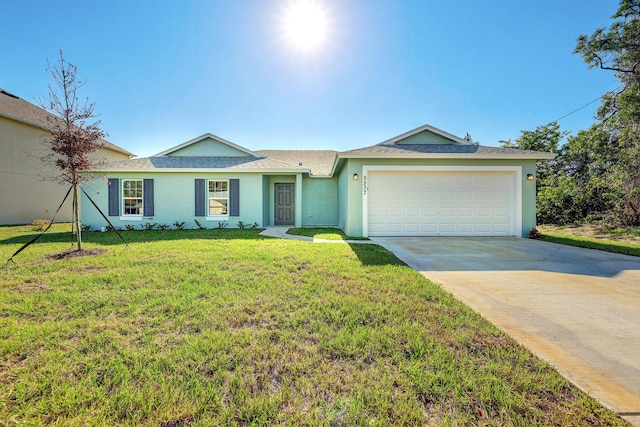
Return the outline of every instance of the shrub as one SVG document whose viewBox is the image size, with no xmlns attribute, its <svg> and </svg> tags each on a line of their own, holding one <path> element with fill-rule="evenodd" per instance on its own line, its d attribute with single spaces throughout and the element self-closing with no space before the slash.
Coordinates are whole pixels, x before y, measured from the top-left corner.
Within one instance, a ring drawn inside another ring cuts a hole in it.
<svg viewBox="0 0 640 427">
<path fill-rule="evenodd" d="M 51 224 L 51 221 L 47 220 L 37 219 L 32 222 L 33 231 L 42 231 L 46 228 Z"/>
<path fill-rule="evenodd" d="M 198 229 L 203 230 L 207 228 L 201 224 L 197 219 L 194 219 L 194 221 Z"/>
<path fill-rule="evenodd" d="M 220 229 L 223 229 L 227 227 L 227 222 L 225 221 L 220 221 L 219 223 L 218 221 L 218 227 L 216 228 Z"/>
<path fill-rule="evenodd" d="M 144 230 L 152 230 L 156 227 L 157 223 L 152 223 L 146 222 L 145 224 L 141 224 L 140 227 Z"/>
<path fill-rule="evenodd" d="M 82 224 L 81 227 L 82 231 L 89 231 L 91 229 L 91 225 L 87 224 Z"/>
<path fill-rule="evenodd" d="M 536 239 L 540 237 L 541 235 L 540 231 L 535 227 L 529 231 L 529 238 L 534 239 Z"/>
<path fill-rule="evenodd" d="M 180 222 L 176 221 L 173 223 L 174 227 L 178 230 L 180 230 L 184 229 L 185 222 Z"/>
<path fill-rule="evenodd" d="M 125 227 L 126 230 L 129 231 L 134 231 L 135 229 L 135 227 L 134 226 L 130 224 L 126 224 Z"/>
<path fill-rule="evenodd" d="M 170 227 L 170 225 L 168 224 L 162 224 L 158 226 L 158 229 L 162 231 L 165 231 L 169 229 Z"/>
<path fill-rule="evenodd" d="M 238 224 L 238 228 L 241 229 L 245 229 L 246 227 L 246 225 L 241 221 L 239 221 Z"/>
</svg>

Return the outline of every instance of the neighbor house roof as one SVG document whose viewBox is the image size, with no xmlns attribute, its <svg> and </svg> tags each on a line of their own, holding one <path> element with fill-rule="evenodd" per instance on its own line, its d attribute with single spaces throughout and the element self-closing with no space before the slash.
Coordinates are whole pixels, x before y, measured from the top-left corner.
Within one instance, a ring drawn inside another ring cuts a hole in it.
<svg viewBox="0 0 640 427">
<path fill-rule="evenodd" d="M 1 88 L 0 89 L 0 117 L 4 117 L 48 131 L 50 131 L 55 119 L 54 115 L 35 105 L 22 99 L 15 95 Z M 108 141 L 101 139 L 98 141 L 104 148 L 131 156 L 134 156 L 134 154 Z"/>
</svg>

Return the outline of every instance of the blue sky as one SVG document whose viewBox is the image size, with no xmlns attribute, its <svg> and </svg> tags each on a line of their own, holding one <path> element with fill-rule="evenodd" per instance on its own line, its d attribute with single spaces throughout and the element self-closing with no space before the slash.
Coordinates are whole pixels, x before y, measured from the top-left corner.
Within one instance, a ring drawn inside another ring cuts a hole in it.
<svg viewBox="0 0 640 427">
<path fill-rule="evenodd" d="M 316 0 L 326 11 L 331 30 L 325 45 L 312 53 L 296 50 L 284 39 L 281 19 L 291 0 L 111 1 L 19 1 L 3 5 L 0 37 L 3 53 L 0 63 L 0 87 L 32 102 L 47 92 L 46 60 L 54 62 L 61 48 L 66 60 L 78 66 L 78 77 L 87 81 L 80 94 L 94 102 L 109 140 L 141 156 L 151 155 L 209 132 L 251 149 L 326 149 L 345 150 L 371 145 L 427 123 L 461 137 L 468 133 L 483 145 L 498 145 L 498 140 L 518 137 L 521 130 L 530 130 L 560 117 L 618 86 L 611 72 L 587 69 L 579 55 L 572 54 L 576 38 L 608 24 L 619 3 L 614 0 L 545 0 L 518 2 L 510 0 L 462 0 L 455 2 L 429 0 Z M 561 128 L 575 133 L 590 126 L 598 102 L 560 121 Z"/>
</svg>

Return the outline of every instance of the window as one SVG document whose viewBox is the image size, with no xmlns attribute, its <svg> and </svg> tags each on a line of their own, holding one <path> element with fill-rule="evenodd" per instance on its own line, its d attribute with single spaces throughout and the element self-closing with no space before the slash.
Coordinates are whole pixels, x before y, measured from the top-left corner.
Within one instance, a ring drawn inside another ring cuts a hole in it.
<svg viewBox="0 0 640 427">
<path fill-rule="evenodd" d="M 123 179 L 123 215 L 130 215 L 143 216 L 143 179 Z"/>
<path fill-rule="evenodd" d="M 208 180 L 208 216 L 228 216 L 228 181 L 214 180 Z"/>
</svg>

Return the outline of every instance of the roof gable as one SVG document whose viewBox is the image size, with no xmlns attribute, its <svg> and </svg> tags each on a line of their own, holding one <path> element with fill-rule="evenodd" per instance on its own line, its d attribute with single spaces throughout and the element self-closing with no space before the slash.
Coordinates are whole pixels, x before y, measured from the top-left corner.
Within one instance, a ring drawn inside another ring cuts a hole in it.
<svg viewBox="0 0 640 427">
<path fill-rule="evenodd" d="M 237 145 L 231 142 L 210 133 L 207 133 L 196 138 L 157 154 L 152 157 L 171 156 L 196 157 L 246 157 L 261 158 L 262 156 L 243 147 Z"/>
<path fill-rule="evenodd" d="M 444 144 L 463 145 L 474 145 L 471 141 L 466 140 L 434 127 L 426 124 L 422 126 L 382 142 L 377 145 L 393 145 L 406 144 L 425 145 L 436 144 L 440 145 Z"/>
</svg>

